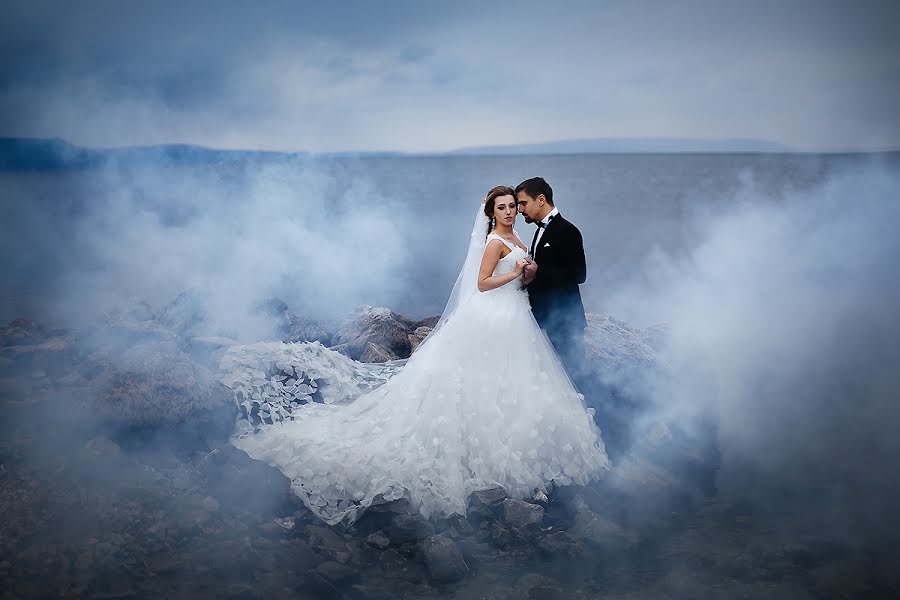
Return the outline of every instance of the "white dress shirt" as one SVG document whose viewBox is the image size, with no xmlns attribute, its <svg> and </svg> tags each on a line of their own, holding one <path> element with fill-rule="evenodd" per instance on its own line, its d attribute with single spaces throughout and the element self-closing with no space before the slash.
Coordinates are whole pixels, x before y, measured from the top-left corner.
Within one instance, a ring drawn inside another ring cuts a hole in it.
<svg viewBox="0 0 900 600">
<path fill-rule="evenodd" d="M 537 239 L 535 243 L 534 250 L 535 255 L 537 255 L 539 251 L 540 246 L 540 242 L 546 228 L 546 226 L 550 221 L 551 218 L 559 214 L 559 210 L 555 207 L 540 221 L 545 226 L 538 229 L 538 234 Z"/>
</svg>

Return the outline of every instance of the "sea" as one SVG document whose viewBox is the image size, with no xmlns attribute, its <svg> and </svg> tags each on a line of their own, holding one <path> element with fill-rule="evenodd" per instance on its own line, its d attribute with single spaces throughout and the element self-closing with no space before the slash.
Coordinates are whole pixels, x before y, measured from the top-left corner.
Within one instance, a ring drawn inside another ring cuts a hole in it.
<svg viewBox="0 0 900 600">
<path fill-rule="evenodd" d="M 475 211 L 489 188 L 541 175 L 552 185 L 556 207 L 582 231 L 589 272 L 581 291 L 588 311 L 609 312 L 616 290 L 641 275 L 649 257 L 662 255 L 685 261 L 703 241 L 703 223 L 744 203 L 779 204 L 822 188 L 832 176 L 873 168 L 900 169 L 900 153 L 864 154 L 723 154 L 616 154 L 481 156 L 339 156 L 230 160 L 198 165 L 164 161 L 85 168 L 0 173 L 3 265 L 0 316 L 4 323 L 19 316 L 51 319 L 139 298 L 158 310 L 183 290 L 199 287 L 215 297 L 222 318 L 265 297 L 279 297 L 296 312 L 317 318 L 338 320 L 361 304 L 385 306 L 415 319 L 440 313 L 462 264 Z M 527 246 L 535 228 L 518 219 L 516 229 Z"/>
</svg>

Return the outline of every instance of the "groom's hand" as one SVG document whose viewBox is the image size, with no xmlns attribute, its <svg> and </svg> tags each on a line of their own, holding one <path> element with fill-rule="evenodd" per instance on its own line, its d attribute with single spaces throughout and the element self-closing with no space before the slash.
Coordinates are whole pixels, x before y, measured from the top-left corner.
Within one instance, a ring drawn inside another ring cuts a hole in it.
<svg viewBox="0 0 900 600">
<path fill-rule="evenodd" d="M 522 277 L 523 285 L 527 285 L 531 283 L 536 277 L 536 273 L 538 268 L 538 264 L 534 261 L 530 261 L 525 265 Z"/>
</svg>

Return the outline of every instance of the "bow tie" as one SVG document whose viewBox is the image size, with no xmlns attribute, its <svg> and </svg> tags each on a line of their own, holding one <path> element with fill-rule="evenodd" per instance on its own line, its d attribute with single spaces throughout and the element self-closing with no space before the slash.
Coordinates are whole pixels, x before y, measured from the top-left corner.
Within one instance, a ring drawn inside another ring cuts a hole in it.
<svg viewBox="0 0 900 600">
<path fill-rule="evenodd" d="M 546 224 L 542 221 L 537 221 L 536 224 L 538 228 L 542 228 L 546 227 L 549 223 L 557 215 L 552 215 L 548 218 L 548 222 Z"/>
</svg>

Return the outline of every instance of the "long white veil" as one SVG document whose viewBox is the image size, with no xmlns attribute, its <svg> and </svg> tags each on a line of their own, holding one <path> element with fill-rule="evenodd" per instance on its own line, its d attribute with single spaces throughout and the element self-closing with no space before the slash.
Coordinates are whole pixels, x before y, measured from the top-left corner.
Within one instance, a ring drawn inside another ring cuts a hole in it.
<svg viewBox="0 0 900 600">
<path fill-rule="evenodd" d="M 459 308 L 475 294 L 478 293 L 477 284 L 477 278 L 486 243 L 487 229 L 489 222 L 489 218 L 484 212 L 485 203 L 483 200 L 478 208 L 475 216 L 465 260 L 450 295 L 444 310 L 438 322 L 426 338 L 420 343 L 420 347 L 428 342 L 434 335 Z"/>
</svg>

